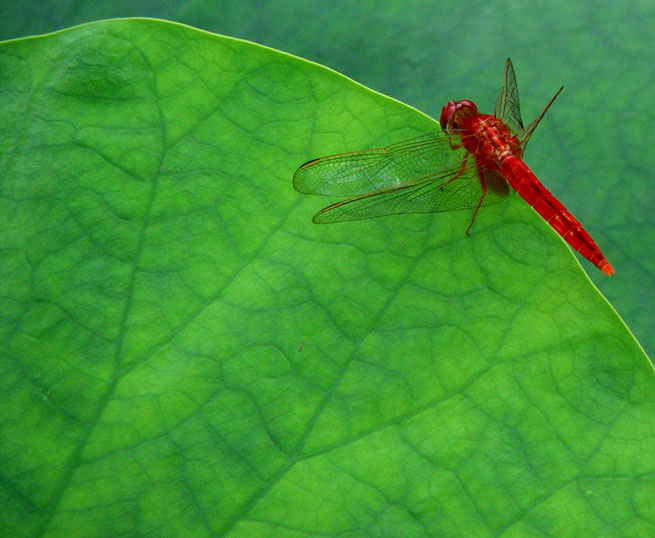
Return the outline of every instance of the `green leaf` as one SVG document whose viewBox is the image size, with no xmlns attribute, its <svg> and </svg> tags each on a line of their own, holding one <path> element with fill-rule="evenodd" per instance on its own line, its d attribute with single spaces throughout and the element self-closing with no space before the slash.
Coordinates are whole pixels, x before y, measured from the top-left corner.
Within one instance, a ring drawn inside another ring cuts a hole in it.
<svg viewBox="0 0 655 538">
<path fill-rule="evenodd" d="M 327 200 L 296 194 L 290 181 L 296 166 L 315 156 L 385 144 L 437 129 L 432 119 L 320 66 L 252 44 L 157 21 L 135 20 L 98 23 L 47 36 L 0 45 L 0 199 L 2 394 L 0 529 L 9 536 L 189 535 L 194 536 L 555 536 L 604 535 L 645 536 L 653 534 L 655 389 L 652 366 L 612 308 L 594 288 L 562 240 L 516 196 L 481 213 L 469 238 L 463 234 L 470 214 L 407 215 L 332 226 L 313 226 L 311 216 Z"/>
</svg>

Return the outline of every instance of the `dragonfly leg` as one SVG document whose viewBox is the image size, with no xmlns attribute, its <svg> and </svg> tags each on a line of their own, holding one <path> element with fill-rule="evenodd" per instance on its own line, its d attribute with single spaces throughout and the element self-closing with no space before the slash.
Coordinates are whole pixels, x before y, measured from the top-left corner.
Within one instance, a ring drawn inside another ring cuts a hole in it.
<svg viewBox="0 0 655 538">
<path fill-rule="evenodd" d="M 454 144 L 453 142 L 453 138 L 452 136 L 448 136 L 448 141 L 450 146 L 452 150 L 456 150 L 464 146 L 462 142 Z"/>
<path fill-rule="evenodd" d="M 470 155 L 468 152 L 467 154 L 461 165 L 460 169 L 455 175 L 445 182 L 446 183 L 441 184 L 439 188 L 442 189 L 447 185 L 461 176 L 464 172 L 466 168 L 467 162 Z"/>
<path fill-rule="evenodd" d="M 470 235 L 470 230 L 474 222 L 478 212 L 482 204 L 487 193 L 487 189 L 486 184 L 484 177 L 484 171 L 477 162 L 476 165 L 481 186 L 482 194 L 476 207 L 474 211 L 470 222 L 465 232 L 466 235 Z"/>
</svg>

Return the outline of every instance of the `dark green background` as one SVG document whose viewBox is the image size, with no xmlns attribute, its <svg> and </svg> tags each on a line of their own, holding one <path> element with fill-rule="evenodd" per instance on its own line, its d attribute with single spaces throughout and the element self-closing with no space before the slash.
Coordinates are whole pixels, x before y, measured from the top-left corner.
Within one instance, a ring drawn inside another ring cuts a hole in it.
<svg viewBox="0 0 655 538">
<path fill-rule="evenodd" d="M 655 95 L 653 88 L 655 81 L 655 4 L 648 0 L 622 2 L 598 1 L 532 3 L 502 2 L 334 2 L 312 1 L 286 2 L 113 2 L 100 5 L 93 1 L 32 1 L 4 3 L 0 8 L 0 38 L 7 39 L 44 33 L 103 18 L 137 16 L 158 17 L 184 23 L 216 33 L 247 39 L 322 63 L 374 89 L 412 105 L 436 118 L 447 99 L 470 98 L 484 110 L 490 110 L 501 82 L 503 63 L 506 57 L 512 57 L 518 76 L 524 119 L 529 121 L 562 83 L 566 88 L 532 139 L 526 159 L 538 176 L 586 226 L 618 273 L 609 279 L 583 260 L 585 270 L 623 318 L 651 357 L 655 349 L 653 322 L 655 291 L 655 198 L 653 194 Z"/>
</svg>

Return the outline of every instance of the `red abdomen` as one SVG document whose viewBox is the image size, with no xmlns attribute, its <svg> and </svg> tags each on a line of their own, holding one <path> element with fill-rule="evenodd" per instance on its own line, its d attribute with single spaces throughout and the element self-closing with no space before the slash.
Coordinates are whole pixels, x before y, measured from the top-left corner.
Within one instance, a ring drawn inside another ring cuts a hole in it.
<svg viewBox="0 0 655 538">
<path fill-rule="evenodd" d="M 552 194 L 537 178 L 534 174 L 522 160 L 514 155 L 509 154 L 500 159 L 499 165 L 502 173 L 511 185 L 522 197 L 554 229 L 578 252 L 605 273 L 610 275 L 615 272 L 592 238 L 584 229 L 580 223 Z"/>
</svg>

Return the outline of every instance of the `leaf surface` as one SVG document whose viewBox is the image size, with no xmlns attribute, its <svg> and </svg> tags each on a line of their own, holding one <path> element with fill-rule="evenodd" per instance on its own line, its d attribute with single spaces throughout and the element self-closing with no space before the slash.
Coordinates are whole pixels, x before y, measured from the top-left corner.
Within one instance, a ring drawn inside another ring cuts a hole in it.
<svg viewBox="0 0 655 538">
<path fill-rule="evenodd" d="M 612 308 L 594 288 L 562 240 L 517 197 L 483 210 L 470 237 L 463 235 L 470 213 L 398 216 L 332 226 L 313 226 L 311 216 L 327 199 L 299 195 L 290 187 L 293 171 L 310 157 L 383 145 L 438 129 L 432 119 L 320 66 L 263 47 L 159 21 L 133 20 L 97 23 L 42 37 L 4 43 L 0 47 L 0 249 L 2 368 L 0 529 L 15 536 L 131 535 L 266 536 L 577 536 L 587 531 L 597 535 L 653 535 L 655 385 L 650 363 Z"/>
</svg>

